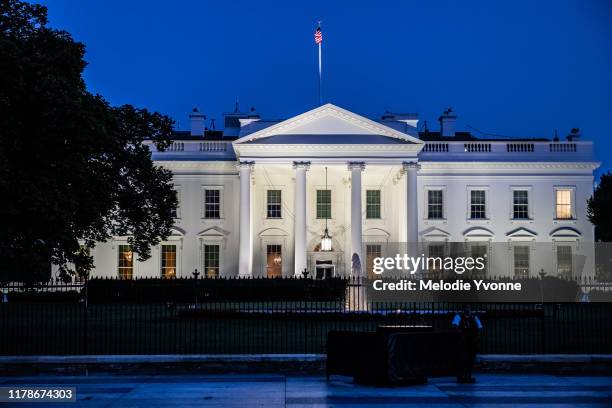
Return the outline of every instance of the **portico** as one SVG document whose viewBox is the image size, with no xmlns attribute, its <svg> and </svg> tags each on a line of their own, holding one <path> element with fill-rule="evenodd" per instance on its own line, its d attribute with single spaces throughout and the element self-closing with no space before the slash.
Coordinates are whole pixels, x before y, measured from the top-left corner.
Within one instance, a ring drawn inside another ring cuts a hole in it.
<svg viewBox="0 0 612 408">
<path fill-rule="evenodd" d="M 233 144 L 239 160 L 240 192 L 240 217 L 239 276 L 267 276 L 271 268 L 282 269 L 283 276 L 301 275 L 306 270 L 310 276 L 352 275 L 365 273 L 367 254 L 364 254 L 364 242 L 383 239 L 389 242 L 416 241 L 418 234 L 418 203 L 416 181 L 417 155 L 423 145 L 420 140 L 332 105 L 324 106 L 237 140 Z M 320 245 L 326 222 L 332 239 L 332 249 L 323 251 Z M 329 176 L 329 186 L 324 186 L 326 169 Z"/>
</svg>

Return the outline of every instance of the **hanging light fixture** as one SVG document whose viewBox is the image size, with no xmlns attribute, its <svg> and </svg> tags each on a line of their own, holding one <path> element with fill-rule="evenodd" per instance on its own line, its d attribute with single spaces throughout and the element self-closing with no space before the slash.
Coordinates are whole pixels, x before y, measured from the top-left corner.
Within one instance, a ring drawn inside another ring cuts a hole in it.
<svg viewBox="0 0 612 408">
<path fill-rule="evenodd" d="M 320 248 L 321 251 L 331 251 L 332 249 L 332 238 L 329 234 L 328 229 L 328 216 L 329 212 L 326 212 L 325 221 L 325 229 L 324 234 L 321 239 Z M 325 191 L 327 192 L 328 190 L 327 179 L 327 167 L 325 167 Z M 331 194 L 330 196 L 330 207 L 331 205 Z"/>
</svg>

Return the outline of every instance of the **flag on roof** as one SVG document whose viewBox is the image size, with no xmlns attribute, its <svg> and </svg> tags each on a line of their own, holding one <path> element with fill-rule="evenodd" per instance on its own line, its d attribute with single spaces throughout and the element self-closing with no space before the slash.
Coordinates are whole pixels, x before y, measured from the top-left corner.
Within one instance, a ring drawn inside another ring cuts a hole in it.
<svg viewBox="0 0 612 408">
<path fill-rule="evenodd" d="M 317 44 L 321 44 L 323 40 L 322 32 L 320 27 L 318 27 L 315 32 L 314 37 L 316 45 Z"/>
</svg>

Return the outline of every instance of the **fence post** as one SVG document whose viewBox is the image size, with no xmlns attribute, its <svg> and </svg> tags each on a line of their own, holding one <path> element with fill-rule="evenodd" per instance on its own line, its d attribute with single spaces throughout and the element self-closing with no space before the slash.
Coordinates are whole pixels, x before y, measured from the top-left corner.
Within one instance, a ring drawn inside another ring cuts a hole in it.
<svg viewBox="0 0 612 408">
<path fill-rule="evenodd" d="M 84 323 L 83 344 L 83 353 L 88 355 L 88 277 L 86 274 L 85 278 L 84 289 Z"/>
<path fill-rule="evenodd" d="M 546 344 L 546 337 L 547 339 L 546 332 L 546 304 L 542 302 L 542 307 L 541 309 L 542 311 L 540 319 L 541 341 L 541 353 L 545 355 L 547 349 Z"/>
</svg>

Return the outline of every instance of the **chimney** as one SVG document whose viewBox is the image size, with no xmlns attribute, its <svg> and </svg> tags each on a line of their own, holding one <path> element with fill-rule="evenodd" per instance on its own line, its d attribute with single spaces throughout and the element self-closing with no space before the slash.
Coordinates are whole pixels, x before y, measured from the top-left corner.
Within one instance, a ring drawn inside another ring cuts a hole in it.
<svg viewBox="0 0 612 408">
<path fill-rule="evenodd" d="M 444 111 L 442 115 L 439 117 L 440 127 L 440 133 L 442 137 L 455 137 L 455 124 L 457 116 L 456 116 L 453 111 L 450 107 Z"/>
<path fill-rule="evenodd" d="M 190 120 L 191 134 L 193 136 L 202 136 L 203 138 L 205 128 L 205 124 L 206 116 L 200 112 L 196 106 L 192 111 L 189 116 Z"/>
</svg>

